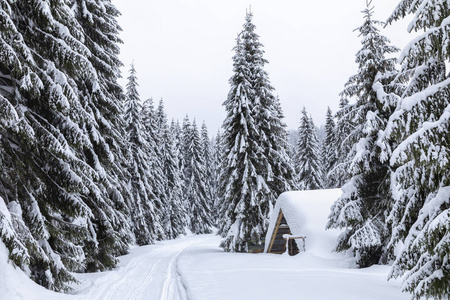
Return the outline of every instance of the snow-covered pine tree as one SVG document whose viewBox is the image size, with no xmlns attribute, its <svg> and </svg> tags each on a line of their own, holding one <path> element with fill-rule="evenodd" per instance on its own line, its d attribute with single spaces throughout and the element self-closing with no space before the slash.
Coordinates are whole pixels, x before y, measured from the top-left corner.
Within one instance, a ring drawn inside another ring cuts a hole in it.
<svg viewBox="0 0 450 300">
<path fill-rule="evenodd" d="M 222 163 L 223 159 L 222 136 L 220 129 L 219 129 L 214 139 L 212 154 L 213 159 L 212 160 L 212 167 L 213 189 L 213 193 L 212 198 L 213 202 L 212 207 L 212 218 L 216 227 L 219 221 L 219 207 L 220 203 L 219 198 L 220 200 L 219 193 L 219 182 L 220 170 Z"/>
<path fill-rule="evenodd" d="M 167 205 L 164 191 L 165 189 L 165 179 L 161 157 L 162 157 L 161 150 L 161 134 L 159 130 L 157 113 L 154 107 L 152 97 L 144 101 L 142 109 L 142 118 L 145 129 L 144 136 L 148 144 L 147 152 L 146 154 L 148 158 L 148 172 L 146 175 L 148 181 L 151 187 L 153 196 L 152 199 L 155 215 L 154 223 L 152 225 L 154 228 L 155 237 L 157 240 L 161 240 L 165 238 L 165 233 L 163 224 L 161 223 L 165 216 L 165 206 Z"/>
<path fill-rule="evenodd" d="M 403 277 L 403 290 L 411 292 L 415 298 L 427 298 L 446 299 L 450 293 L 450 264 L 449 260 L 450 246 L 450 91 L 450 80 L 446 68 L 449 62 L 450 32 L 449 17 L 450 5 L 447 1 L 433 0 L 401 1 L 387 22 L 393 22 L 410 14 L 415 15 L 408 28 L 409 32 L 415 31 L 422 32 L 405 47 L 399 59 L 402 66 L 399 77 L 404 76 L 408 86 L 401 96 L 396 110 L 389 120 L 385 133 L 387 140 L 393 140 L 394 147 L 385 149 L 384 156 L 393 169 L 391 188 L 393 203 L 388 219 L 392 234 L 389 246 L 391 253 L 396 254 L 391 273 L 391 277 Z"/>
<path fill-rule="evenodd" d="M 290 129 L 288 133 L 288 144 L 289 144 L 287 152 L 288 152 L 288 156 L 289 156 L 292 162 L 294 162 L 295 158 L 295 151 L 298 139 L 298 130 L 296 129 Z"/>
<path fill-rule="evenodd" d="M 0 80 L 1 84 L 0 93 L 0 108 L 1 112 L 0 119 L 0 242 L 4 243 L 9 251 L 9 259 L 23 270 L 38 269 L 30 272 L 35 277 L 37 282 L 46 283 L 39 275 L 51 268 L 53 272 L 49 274 L 48 279 L 57 279 L 56 285 L 64 285 L 67 279 L 60 275 L 66 275 L 66 268 L 55 268 L 55 262 L 47 255 L 55 253 L 47 247 L 49 242 L 40 239 L 48 238 L 48 232 L 33 195 L 38 187 L 29 183 L 41 184 L 41 179 L 35 176 L 33 168 L 26 164 L 25 158 L 32 153 L 35 141 L 35 134 L 19 106 L 17 111 L 13 104 L 24 100 L 13 96 L 18 88 L 14 83 L 17 79 L 8 73 L 2 62 L 8 63 L 8 59 L 1 59 L 0 64 L 1 75 Z M 11 48 L 3 48 L 10 50 L 9 57 L 13 62 L 8 67 L 15 66 L 11 69 L 20 75 L 22 62 L 18 59 L 21 55 L 19 51 L 13 52 L 14 43 L 10 43 Z M 0 35 L 2 43 L 8 40 L 4 35 L 8 32 L 2 31 Z M 34 221 L 27 220 L 28 212 L 33 212 Z M 21 45 L 23 50 L 27 50 L 27 46 Z M 27 188 L 23 184 L 30 184 Z M 35 207 L 28 207 L 29 203 Z M 38 228 L 29 228 L 36 225 Z M 36 268 L 41 264 L 42 268 Z M 16 37 L 20 37 L 19 33 Z"/>
<path fill-rule="evenodd" d="M 221 244 L 225 251 L 242 252 L 247 252 L 249 244 L 260 244 L 262 233 L 258 236 L 267 221 L 252 215 L 251 208 L 257 205 L 253 197 L 255 186 L 254 181 L 256 174 L 254 163 L 255 158 L 254 149 L 254 138 L 257 134 L 252 113 L 254 104 L 251 100 L 252 92 L 248 64 L 245 57 L 240 34 L 236 39 L 235 54 L 233 58 L 233 75 L 229 80 L 231 87 L 227 99 L 224 103 L 227 115 L 222 127 L 224 131 L 223 136 L 223 164 L 221 168 L 219 186 L 220 203 L 219 210 L 219 234 L 226 239 Z"/>
<path fill-rule="evenodd" d="M 3 0 L 1 10 L 3 15 L 8 15 L 6 30 L 2 30 L 2 40 L 9 44 L 4 53 L 10 57 L 4 60 L 8 65 L 1 68 L 2 76 L 8 80 L 7 89 L 10 93 L 8 97 L 22 121 L 20 126 L 28 132 L 27 136 L 9 129 L 4 140 L 9 159 L 7 169 L 15 171 L 2 178 L 5 191 L 3 199 L 10 212 L 23 243 L 29 247 L 29 256 L 20 267 L 31 270 L 30 275 L 37 282 L 51 289 L 60 290 L 68 289 L 67 282 L 74 279 L 66 270 L 82 271 L 89 268 L 89 263 L 95 260 L 104 266 L 114 265 L 115 259 L 106 253 L 121 252 L 116 249 L 109 250 L 100 257 L 96 257 L 100 252 L 98 239 L 102 237 L 99 227 L 94 228 L 95 216 L 91 207 L 100 193 L 97 183 L 103 175 L 89 165 L 90 153 L 94 152 L 92 143 L 83 128 L 85 124 L 92 123 L 93 117 L 79 96 L 78 80 L 97 79 L 96 72 L 88 60 L 90 53 L 82 43 L 84 37 L 83 30 L 66 3 L 41 1 L 16 1 L 10 4 Z M 125 251 L 127 240 L 119 241 Z M 122 230 L 127 233 L 125 221 Z M 116 241 L 109 231 L 110 240 Z M 15 144 L 14 149 L 10 148 L 11 142 Z"/>
<path fill-rule="evenodd" d="M 160 149 L 164 178 L 164 204 L 165 202 L 164 211 L 162 222 L 167 238 L 172 239 L 177 237 L 185 233 L 187 213 L 184 204 L 184 197 L 181 178 L 177 155 L 176 156 L 175 142 L 172 131 L 169 126 L 164 108 L 163 100 L 161 99 L 158 106 L 157 113 L 157 121 L 158 131 L 160 134 Z"/>
<path fill-rule="evenodd" d="M 132 199 L 127 183 L 130 177 L 126 163 L 128 147 L 124 131 L 126 125 L 122 117 L 123 107 L 125 99 L 121 88 L 117 81 L 121 77 L 119 68 L 123 65 L 118 57 L 120 40 L 119 35 L 120 28 L 116 19 L 120 14 L 110 0 L 69 0 L 74 15 L 83 30 L 84 36 L 80 41 L 89 51 L 88 60 L 97 73 L 87 78 L 81 77 L 74 78 L 78 86 L 79 96 L 84 108 L 91 114 L 91 121 L 83 124 L 82 128 L 89 136 L 94 151 L 86 153 L 87 162 L 100 176 L 96 184 L 99 190 L 95 199 L 89 204 L 94 214 L 95 226 L 98 230 L 98 243 L 90 248 L 92 258 L 89 263 L 89 269 L 94 270 L 115 266 L 115 256 L 126 253 L 129 244 L 133 239 L 131 226 L 128 221 L 128 216 L 133 205 L 130 200 Z"/>
<path fill-rule="evenodd" d="M 312 118 L 308 114 L 305 108 L 302 109 L 302 116 L 298 132 L 298 138 L 294 162 L 297 178 L 299 188 L 303 190 L 314 190 L 323 188 L 323 177 L 320 153 L 319 145 L 315 127 Z"/>
<path fill-rule="evenodd" d="M 329 173 L 334 167 L 336 163 L 337 159 L 336 154 L 337 156 L 336 135 L 336 127 L 331 109 L 328 106 L 327 110 L 325 124 L 324 132 L 325 136 L 322 145 L 322 154 L 321 152 L 323 169 L 324 187 L 327 188 L 334 188 L 338 187 L 336 180 L 331 176 L 330 177 Z"/>
<path fill-rule="evenodd" d="M 150 146 L 152 153 L 149 153 L 149 156 L 156 156 L 156 150 L 158 147 L 157 142 L 158 134 L 157 136 L 158 129 L 157 122 L 158 124 L 157 117 L 157 113 L 155 109 L 154 104 L 153 98 L 148 98 L 143 102 L 142 111 L 142 118 L 143 124 L 145 128 L 145 137 Z"/>
<path fill-rule="evenodd" d="M 124 118 L 127 124 L 126 129 L 127 139 L 130 147 L 128 163 L 129 172 L 131 176 L 129 184 L 133 198 L 131 210 L 131 218 L 133 222 L 133 230 L 135 234 L 136 241 L 138 245 L 146 245 L 160 238 L 163 230 L 160 224 L 159 215 L 154 203 L 156 198 L 150 177 L 153 173 L 151 161 L 149 154 L 153 153 L 148 142 L 145 137 L 146 134 L 141 115 L 143 109 L 142 107 L 137 89 L 138 84 L 134 65 L 132 64 L 130 69 L 130 73 L 126 87 L 126 92 L 125 113 Z"/>
<path fill-rule="evenodd" d="M 343 96 L 339 102 L 339 110 L 335 113 L 336 120 L 335 134 L 336 160 L 334 165 L 327 175 L 329 179 L 335 183 L 338 188 L 342 186 L 351 178 L 348 171 L 349 163 L 347 158 L 353 145 L 350 140 L 350 134 L 355 126 L 354 123 L 353 108 L 354 104 L 349 104 L 349 100 Z"/>
<path fill-rule="evenodd" d="M 184 194 L 187 194 L 187 189 L 191 175 L 191 166 L 187 162 L 191 160 L 189 148 L 191 143 L 190 139 L 192 135 L 191 130 L 192 132 L 192 126 L 188 115 L 186 115 L 182 123 L 181 129 L 180 150 L 180 154 L 179 156 L 181 169 L 183 174 L 184 184 L 183 189 L 184 187 Z"/>
<path fill-rule="evenodd" d="M 242 32 L 238 35 L 233 60 L 233 68 L 234 74 L 230 79 L 231 89 L 224 104 L 227 116 L 223 124 L 223 148 L 224 156 L 220 179 L 220 193 L 221 199 L 220 210 L 219 233 L 225 238 L 220 245 L 225 251 L 242 252 L 248 252 L 250 247 L 261 245 L 267 229 L 269 213 L 275 200 L 279 194 L 292 188 L 293 182 L 293 169 L 286 153 L 285 128 L 280 118 L 281 109 L 277 100 L 272 93 L 273 88 L 270 84 L 267 73 L 264 69 L 266 61 L 263 57 L 263 50 L 254 26 L 251 13 L 247 13 Z"/>
<path fill-rule="evenodd" d="M 213 155 L 212 142 L 209 136 L 208 130 L 205 121 L 202 124 L 200 135 L 201 140 L 202 156 L 202 160 L 205 170 L 205 177 L 206 197 L 206 201 L 208 202 L 211 209 L 212 210 L 214 206 L 214 187 L 215 183 L 214 172 L 214 160 Z M 212 212 L 210 217 L 212 222 L 216 224 L 216 220 L 212 218 L 213 214 Z"/>
<path fill-rule="evenodd" d="M 271 163 L 268 174 L 273 173 L 273 178 L 268 177 L 267 183 L 276 200 L 281 193 L 297 188 L 297 185 L 294 165 L 288 153 L 289 149 L 289 134 L 287 130 L 287 126 L 283 121 L 284 115 L 279 97 L 274 97 L 269 93 L 265 92 L 265 89 L 269 90 L 270 84 L 267 72 L 262 72 L 262 68 L 258 70 L 262 73 L 256 76 L 256 84 L 261 98 L 267 97 L 266 108 L 261 110 L 262 113 L 258 119 L 263 120 L 265 117 L 270 116 L 266 122 L 262 122 L 261 127 L 265 133 L 262 137 L 261 143 L 266 140 L 266 155 Z M 266 80 L 262 80 L 263 76 Z"/>
<path fill-rule="evenodd" d="M 258 172 L 262 177 L 263 182 L 260 184 L 268 186 L 269 198 L 273 204 L 282 192 L 290 190 L 296 186 L 293 165 L 287 153 L 288 145 L 288 134 L 286 124 L 283 122 L 284 116 L 279 98 L 273 95 L 274 88 L 271 85 L 267 71 L 264 70 L 264 65 L 269 62 L 263 57 L 264 53 L 263 46 L 259 41 L 259 37 L 254 31 L 256 27 L 251 21 L 253 16 L 250 12 L 247 16 L 247 21 L 241 34 L 243 49 L 248 64 L 250 79 L 253 91 L 252 98 L 254 102 L 254 115 L 255 125 L 259 133 L 255 138 L 259 139 L 257 151 L 260 159 L 258 168 Z"/>
<path fill-rule="evenodd" d="M 388 236 L 388 232 L 385 224 L 386 212 L 389 208 L 388 194 L 389 180 L 389 168 L 388 164 L 380 160 L 381 145 L 377 143 L 378 135 L 385 127 L 393 108 L 391 103 L 384 97 L 377 95 L 373 84 L 380 83 L 387 86 L 395 72 L 395 59 L 384 57 L 399 50 L 389 44 L 388 39 L 380 34 L 376 26 L 384 24 L 372 19 L 373 9 L 369 0 L 364 11 L 364 23 L 358 30 L 362 39 L 362 48 L 356 53 L 356 61 L 358 65 L 358 73 L 350 78 L 341 94 L 344 99 L 354 97 L 356 101 L 352 106 L 347 105 L 343 108 L 354 126 L 346 139 L 353 145 L 347 157 L 348 169 L 351 178 L 342 188 L 343 194 L 332 206 L 327 228 L 341 228 L 346 230 L 340 237 L 336 248 L 338 251 L 351 250 L 356 255 L 358 266 L 363 267 L 378 263 L 385 251 Z"/>
<path fill-rule="evenodd" d="M 173 118 L 170 125 L 170 131 L 172 132 L 174 140 L 175 153 L 177 158 L 178 164 L 178 166 L 180 170 L 180 176 L 182 180 L 183 183 L 184 181 L 184 177 L 182 161 L 183 161 L 182 156 L 182 130 L 178 120 L 176 122 Z"/>
<path fill-rule="evenodd" d="M 13 12 L 9 2 L 1 0 L 0 11 L 2 22 L 0 33 L 0 81 L 0 137 L 0 238 L 9 250 L 9 258 L 20 268 L 25 269 L 32 265 L 32 261 L 44 260 L 47 265 L 49 261 L 44 259 L 45 253 L 39 245 L 38 240 L 31 233 L 26 224 L 23 229 L 15 227 L 13 223 L 19 224 L 22 220 L 22 216 L 17 214 L 14 222 L 8 206 L 9 203 L 24 203 L 21 189 L 16 187 L 18 182 L 26 183 L 26 173 L 32 168 L 28 168 L 23 164 L 19 164 L 20 160 L 26 150 L 25 145 L 32 151 L 35 137 L 33 130 L 24 116 L 24 112 L 18 107 L 19 103 L 23 104 L 26 100 L 24 97 L 20 98 L 16 92 L 20 85 L 21 78 L 30 80 L 33 86 L 38 87 L 40 82 L 39 77 L 24 64 L 24 57 L 32 61 L 32 55 L 21 34 L 16 27 L 16 22 L 11 16 Z"/>
<path fill-rule="evenodd" d="M 113 120 L 109 117 L 114 117 L 118 114 L 120 105 L 116 101 L 122 97 L 122 87 L 118 84 L 117 79 L 121 77 L 120 70 L 122 63 L 119 59 L 120 48 L 118 44 L 122 42 L 118 35 L 121 30 L 116 18 L 121 14 L 110 0 L 69 0 L 76 17 L 84 31 L 85 36 L 82 43 L 90 50 L 91 54 L 88 58 L 91 63 L 97 72 L 99 87 L 103 94 L 93 95 L 96 100 L 96 107 L 102 115 L 106 116 L 106 120 L 115 124 L 122 120 Z M 96 82 L 86 83 L 93 84 Z"/>
<path fill-rule="evenodd" d="M 212 222 L 211 217 L 211 207 L 208 198 L 206 184 L 206 172 L 203 160 L 203 153 L 200 135 L 195 121 L 195 119 L 191 125 L 187 116 L 183 123 L 184 157 L 185 195 L 185 200 L 188 217 L 188 227 L 192 232 L 196 234 L 211 233 Z"/>
</svg>

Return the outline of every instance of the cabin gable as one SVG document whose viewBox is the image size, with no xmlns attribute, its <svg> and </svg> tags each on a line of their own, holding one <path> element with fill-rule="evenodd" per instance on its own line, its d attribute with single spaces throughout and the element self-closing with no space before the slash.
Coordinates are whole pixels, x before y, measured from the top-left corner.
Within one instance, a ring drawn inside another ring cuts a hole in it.
<svg viewBox="0 0 450 300">
<path fill-rule="evenodd" d="M 286 251 L 286 240 L 283 235 L 292 235 L 291 230 L 281 209 L 280 209 L 275 226 L 274 230 L 273 230 L 270 242 L 267 253 L 281 254 Z M 289 249 L 289 255 L 295 255 L 299 253 L 299 250 L 296 243 L 294 239 L 289 239 L 288 245 Z"/>
</svg>

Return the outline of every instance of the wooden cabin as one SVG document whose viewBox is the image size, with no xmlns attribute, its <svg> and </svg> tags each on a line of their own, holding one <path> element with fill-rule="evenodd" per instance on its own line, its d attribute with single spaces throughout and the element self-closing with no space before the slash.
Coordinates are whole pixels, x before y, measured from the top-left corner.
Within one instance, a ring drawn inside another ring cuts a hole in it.
<svg viewBox="0 0 450 300">
<path fill-rule="evenodd" d="M 341 189 L 332 189 L 328 190 L 300 191 L 291 191 L 283 193 L 279 196 L 271 213 L 265 241 L 264 253 L 287 253 L 293 255 L 304 252 L 314 253 L 314 255 L 328 257 L 334 249 L 337 237 L 341 234 L 341 230 L 333 229 L 326 229 L 330 208 L 333 204 L 342 194 Z"/>
<path fill-rule="evenodd" d="M 300 251 L 296 240 L 301 240 L 301 247 L 304 251 L 305 241 L 305 236 L 293 236 L 282 210 L 280 208 L 278 215 L 274 230 L 273 230 L 268 248 L 267 253 L 281 254 L 286 252 L 286 248 L 288 248 L 288 252 L 290 256 L 297 255 Z"/>
<path fill-rule="evenodd" d="M 284 197 L 280 196 L 276 203 L 275 207 L 270 220 L 270 223 L 266 237 L 265 249 L 265 253 L 281 254 L 286 252 L 290 255 L 296 255 L 300 252 L 305 251 L 305 244 L 306 238 L 303 225 L 304 219 L 301 212 L 296 205 L 298 199 L 294 199 L 291 197 Z"/>
</svg>

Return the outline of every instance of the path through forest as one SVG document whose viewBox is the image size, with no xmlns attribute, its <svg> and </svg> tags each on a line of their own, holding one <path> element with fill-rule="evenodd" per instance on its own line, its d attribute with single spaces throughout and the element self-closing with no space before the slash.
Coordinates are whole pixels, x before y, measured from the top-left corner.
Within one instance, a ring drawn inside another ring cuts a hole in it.
<svg viewBox="0 0 450 300">
<path fill-rule="evenodd" d="M 125 299 L 132 300 L 146 299 L 165 300 L 187 300 L 185 287 L 182 283 L 177 269 L 177 265 L 180 254 L 192 246 L 214 237 L 206 234 L 206 236 L 192 236 L 172 241 L 159 242 L 157 246 L 146 246 L 133 248 L 130 254 L 125 256 L 121 257 L 119 266 L 115 270 L 99 274 L 82 274 L 78 275 L 82 288 L 78 291 L 78 295 L 87 300 L 102 299 L 121 300 Z"/>
<path fill-rule="evenodd" d="M 232 253 L 226 253 L 219 246 L 221 237 L 213 235 L 188 236 L 131 249 L 130 254 L 120 257 L 118 267 L 110 271 L 86 274 L 74 274 L 81 283 L 75 287 L 72 294 L 55 293 L 35 284 L 20 270 L 7 263 L 7 249 L 0 242 L 0 300 L 26 299 L 31 300 L 125 300 L 218 300 L 281 299 L 296 298 L 322 300 L 334 299 L 339 300 L 376 300 L 385 299 L 408 300 L 412 297 L 400 291 L 401 279 L 387 281 L 390 266 L 374 266 L 363 269 L 356 269 L 352 258 L 341 253 L 332 253 L 323 249 L 328 242 L 330 248 L 335 244 L 336 236 L 323 229 L 328 211 L 314 203 L 310 211 L 311 217 L 322 220 L 315 229 L 307 234 L 309 238 L 305 252 L 293 257 L 287 255 Z M 320 241 L 321 247 L 315 247 L 314 236 Z"/>
</svg>

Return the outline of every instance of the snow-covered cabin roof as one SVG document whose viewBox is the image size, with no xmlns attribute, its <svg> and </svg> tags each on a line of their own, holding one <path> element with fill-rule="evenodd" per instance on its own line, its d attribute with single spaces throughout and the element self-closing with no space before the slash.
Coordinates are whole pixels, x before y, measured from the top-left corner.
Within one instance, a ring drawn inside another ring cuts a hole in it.
<svg viewBox="0 0 450 300">
<path fill-rule="evenodd" d="M 336 230 L 325 230 L 325 228 L 332 204 L 339 198 L 342 193 L 341 189 L 332 189 L 328 190 L 298 191 L 290 192 L 286 192 L 280 195 L 276 202 L 275 207 L 270 218 L 270 224 L 266 236 L 264 253 L 267 253 L 280 215 L 282 213 L 290 230 L 291 235 L 298 236 L 306 236 L 306 251 L 315 253 L 321 256 L 329 256 L 336 245 L 336 239 L 340 232 Z"/>
</svg>

